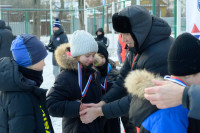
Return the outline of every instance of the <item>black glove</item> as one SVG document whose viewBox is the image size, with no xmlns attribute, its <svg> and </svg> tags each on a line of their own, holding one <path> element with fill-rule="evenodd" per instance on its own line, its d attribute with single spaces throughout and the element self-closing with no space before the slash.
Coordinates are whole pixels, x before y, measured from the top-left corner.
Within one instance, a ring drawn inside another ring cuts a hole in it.
<svg viewBox="0 0 200 133">
<path fill-rule="evenodd" d="M 50 52 L 54 52 L 55 48 L 52 44 L 47 45 L 49 46 L 45 46 L 48 51 Z"/>
</svg>

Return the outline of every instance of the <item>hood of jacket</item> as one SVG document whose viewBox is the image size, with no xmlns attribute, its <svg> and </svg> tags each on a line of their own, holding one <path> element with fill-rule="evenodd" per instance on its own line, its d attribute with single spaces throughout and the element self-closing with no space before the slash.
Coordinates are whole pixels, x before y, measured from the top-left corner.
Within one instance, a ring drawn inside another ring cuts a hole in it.
<svg viewBox="0 0 200 133">
<path fill-rule="evenodd" d="M 96 36 L 98 31 L 101 32 L 102 32 L 103 37 L 104 36 L 104 32 L 103 28 L 99 28 L 96 32 Z"/>
<path fill-rule="evenodd" d="M 154 112 L 158 110 L 156 106 L 152 105 L 149 101 L 145 99 L 144 94 L 144 92 L 145 88 L 154 86 L 153 82 L 152 84 L 152 79 L 157 79 L 161 80 L 163 79 L 159 76 L 152 73 L 148 72 L 145 70 L 135 70 L 128 74 L 128 75 L 125 80 L 125 82 L 124 84 L 130 94 L 132 94 L 132 100 L 130 104 L 129 115 L 130 122 L 135 125 L 135 126 L 140 127 L 143 121 L 150 115 Z"/>
<path fill-rule="evenodd" d="M 10 57 L 5 57 L 0 59 L 0 87 L 0 91 L 29 91 L 34 89 L 32 88 L 37 88 L 35 85 L 34 81 L 30 80 L 26 78 L 19 72 L 18 67 L 18 66 L 15 61 L 9 58 Z"/>
<path fill-rule="evenodd" d="M 140 6 L 131 6 L 129 7 L 128 7 L 118 13 L 117 17 L 122 17 L 128 18 L 130 24 L 127 25 L 130 30 L 131 27 L 131 34 L 135 42 L 135 46 L 137 53 L 139 53 L 143 51 L 146 48 L 150 46 L 155 43 L 168 38 L 171 34 L 171 29 L 167 22 L 157 17 L 155 17 L 149 14 L 149 13 L 144 7 Z M 117 21 L 125 21 L 121 19 Z M 121 28 L 117 29 L 120 30 L 120 29 Z"/>
<path fill-rule="evenodd" d="M 162 78 L 158 75 L 156 75 L 145 70 L 137 70 L 130 72 L 127 76 L 125 80 L 125 81 L 124 85 L 129 93 L 138 97 L 142 99 L 146 99 L 144 97 L 144 92 L 145 88 L 150 87 L 151 87 L 155 86 L 152 81 L 152 79 L 157 79 L 162 80 Z"/>
<path fill-rule="evenodd" d="M 70 56 L 70 45 L 69 43 L 65 44 L 67 43 L 63 44 L 57 47 L 56 51 L 55 52 L 55 57 L 58 64 L 61 68 L 69 70 L 78 70 L 78 64 L 77 66 L 78 61 L 74 58 Z"/>
<path fill-rule="evenodd" d="M 0 20 L 0 29 L 5 29 L 5 25 L 6 27 L 5 22 L 4 20 Z"/>
</svg>

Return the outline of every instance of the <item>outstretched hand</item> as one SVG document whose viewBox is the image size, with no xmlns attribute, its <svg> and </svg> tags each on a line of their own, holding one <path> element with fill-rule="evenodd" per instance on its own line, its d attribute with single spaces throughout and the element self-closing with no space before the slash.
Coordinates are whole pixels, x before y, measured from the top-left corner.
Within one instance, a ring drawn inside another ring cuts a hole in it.
<svg viewBox="0 0 200 133">
<path fill-rule="evenodd" d="M 157 86 L 153 87 L 150 87 L 145 89 L 145 95 L 144 93 L 145 98 L 151 102 L 151 104 L 156 105 L 157 107 L 161 109 L 165 108 L 174 107 L 179 105 L 182 104 L 182 96 L 184 88 L 184 87 L 177 84 L 169 81 L 165 81 L 153 80 L 153 83 Z"/>
</svg>

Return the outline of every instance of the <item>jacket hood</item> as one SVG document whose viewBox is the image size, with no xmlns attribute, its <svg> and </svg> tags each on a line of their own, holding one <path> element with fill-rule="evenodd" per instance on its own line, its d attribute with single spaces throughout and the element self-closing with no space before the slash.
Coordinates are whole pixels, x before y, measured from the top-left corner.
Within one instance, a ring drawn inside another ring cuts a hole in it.
<svg viewBox="0 0 200 133">
<path fill-rule="evenodd" d="M 146 99 L 144 97 L 144 92 L 145 88 L 155 86 L 152 82 L 152 79 L 157 79 L 162 80 L 162 78 L 158 75 L 154 75 L 154 74 L 149 72 L 145 70 L 136 70 L 131 72 L 130 72 L 127 77 L 126 76 L 125 82 L 124 84 L 127 89 L 127 91 L 133 95 L 134 96 L 136 96 L 142 99 Z"/>
<path fill-rule="evenodd" d="M 103 28 L 99 28 L 96 32 L 96 36 L 98 31 L 102 32 L 103 37 L 104 36 L 104 32 Z"/>
<path fill-rule="evenodd" d="M 70 56 L 70 44 L 68 43 L 64 43 L 66 44 L 63 44 L 57 47 L 57 48 L 55 52 L 55 57 L 57 62 L 60 67 L 65 69 L 72 70 L 78 70 L 78 64 L 77 66 L 78 61 L 74 58 Z"/>
<path fill-rule="evenodd" d="M 32 81 L 24 77 L 18 70 L 18 65 L 14 62 L 16 61 L 12 60 L 8 57 L 5 57 L 0 59 L 0 87 L 0 91 L 29 91 L 36 87 L 34 85 Z"/>
<path fill-rule="evenodd" d="M 6 27 L 5 22 L 4 20 L 0 20 L 0 29 L 5 29 L 5 25 Z"/>
<path fill-rule="evenodd" d="M 165 21 L 151 15 L 149 13 L 144 7 L 135 5 L 137 6 L 130 6 L 121 11 L 113 16 L 112 21 L 113 19 L 113 27 L 116 31 L 124 33 L 130 33 L 135 42 L 135 47 L 137 52 L 143 51 L 146 48 L 153 44 L 169 37 L 171 33 L 171 29 L 169 25 Z M 124 24 L 123 29 L 119 28 L 123 26 L 119 26 Z"/>
<path fill-rule="evenodd" d="M 132 99 L 130 105 L 129 114 L 129 118 L 130 122 L 134 124 L 135 126 L 140 127 L 143 121 L 150 115 L 154 112 L 158 110 L 156 106 L 152 105 L 149 101 L 144 98 L 144 92 L 145 88 L 154 86 L 153 82 L 152 84 L 152 79 L 163 79 L 158 76 L 157 76 L 152 73 L 148 72 L 145 70 L 138 70 L 130 72 L 125 80 L 125 87 L 126 87 L 128 92 L 131 93 L 132 97 Z"/>
</svg>

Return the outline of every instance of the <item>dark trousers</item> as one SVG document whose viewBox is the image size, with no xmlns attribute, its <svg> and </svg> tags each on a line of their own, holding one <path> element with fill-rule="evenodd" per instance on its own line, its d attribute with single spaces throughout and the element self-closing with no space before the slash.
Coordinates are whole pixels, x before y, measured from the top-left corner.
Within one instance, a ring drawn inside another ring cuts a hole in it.
<svg viewBox="0 0 200 133">
<path fill-rule="evenodd" d="M 130 124 L 129 117 L 127 114 L 126 116 L 122 116 L 121 119 L 123 125 L 126 133 L 138 133 L 136 132 L 136 128 L 131 122 Z"/>
<path fill-rule="evenodd" d="M 105 119 L 104 124 L 104 133 L 121 133 L 120 125 L 120 121 L 119 118 L 115 118 L 111 119 Z"/>
</svg>

